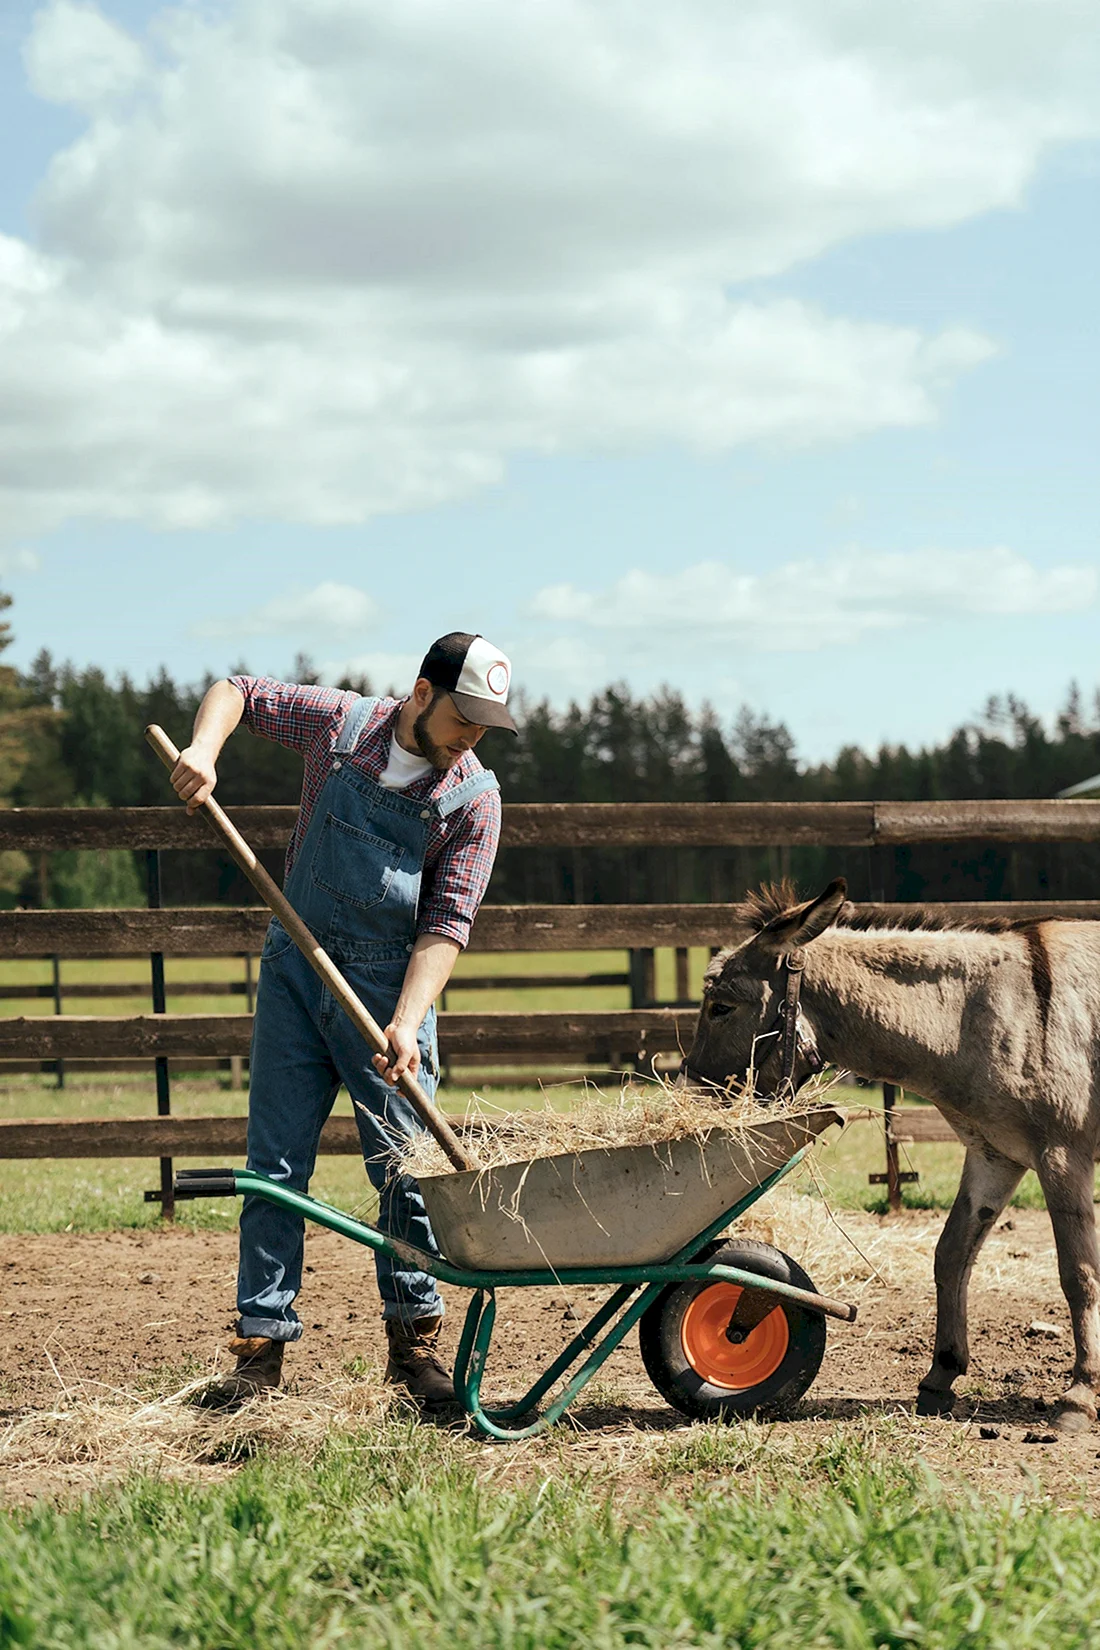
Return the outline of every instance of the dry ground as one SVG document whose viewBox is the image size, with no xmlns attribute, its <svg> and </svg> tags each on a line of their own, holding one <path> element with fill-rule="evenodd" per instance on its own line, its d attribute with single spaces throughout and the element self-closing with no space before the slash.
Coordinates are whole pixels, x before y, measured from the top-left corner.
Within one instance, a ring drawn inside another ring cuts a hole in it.
<svg viewBox="0 0 1100 1650">
<path fill-rule="evenodd" d="M 1100 1429 L 1084 1439 L 1048 1442 L 1047 1406 L 1059 1395 L 1072 1357 L 1068 1318 L 1057 1284 L 1048 1218 L 1041 1211 L 1014 1210 L 990 1238 L 972 1285 L 972 1372 L 961 1385 L 955 1423 L 918 1421 L 911 1414 L 916 1385 L 930 1354 L 934 1310 L 931 1255 L 944 1215 L 911 1210 L 889 1218 L 845 1211 L 834 1223 L 821 1203 L 796 1193 L 777 1194 L 756 1234 L 772 1237 L 807 1265 L 818 1287 L 860 1300 L 857 1325 L 830 1324 L 826 1363 L 797 1416 L 771 1432 L 784 1448 L 808 1445 L 839 1425 L 882 1427 L 884 1448 L 899 1432 L 938 1472 L 960 1476 L 980 1488 L 1015 1492 L 1033 1477 L 1058 1500 L 1100 1502 Z M 180 1449 L 180 1429 L 194 1412 L 165 1397 L 228 1362 L 224 1350 L 234 1318 L 235 1233 L 167 1229 L 102 1234 L 0 1237 L 0 1493 L 8 1502 L 78 1490 L 141 1461 L 174 1471 L 221 1472 Z M 322 1424 L 328 1412 L 384 1425 L 377 1397 L 382 1343 L 370 1259 L 362 1249 L 315 1228 L 307 1236 L 305 1287 L 299 1304 L 307 1335 L 288 1355 L 291 1398 L 265 1406 L 268 1432 Z M 553 1460 L 631 1475 L 674 1435 L 699 1438 L 648 1386 L 633 1334 L 605 1367 L 598 1387 L 573 1411 L 572 1429 L 548 1442 L 483 1452 L 493 1474 Z M 573 1330 L 571 1309 L 587 1317 L 601 1291 L 528 1290 L 503 1294 L 487 1393 L 511 1394 L 530 1381 Z M 446 1337 L 453 1353 L 466 1296 L 452 1289 Z"/>
</svg>

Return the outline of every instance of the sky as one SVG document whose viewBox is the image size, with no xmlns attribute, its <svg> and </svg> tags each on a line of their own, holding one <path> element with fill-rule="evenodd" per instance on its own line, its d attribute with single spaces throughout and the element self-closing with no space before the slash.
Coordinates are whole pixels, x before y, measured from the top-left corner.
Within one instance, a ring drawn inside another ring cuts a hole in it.
<svg viewBox="0 0 1100 1650">
<path fill-rule="evenodd" d="M 303 652 L 329 677 L 365 671 L 377 687 L 408 684 L 431 637 L 450 629 L 481 631 L 513 656 L 516 683 L 561 707 L 615 680 L 644 695 L 666 683 L 731 721 L 741 704 L 788 723 L 804 760 L 828 759 L 843 744 L 932 743 L 1009 691 L 1049 718 L 1075 679 L 1090 698 L 1100 684 L 1097 275 L 1100 249 L 1100 16 L 1091 0 L 928 0 L 919 8 L 865 0 L 673 0 L 659 8 L 617 0 L 215 0 L 169 7 L 146 0 L 0 0 L 0 585 L 14 596 L 15 664 L 39 652 L 144 678 L 162 666 L 187 681 L 238 666 L 284 676 Z"/>
</svg>

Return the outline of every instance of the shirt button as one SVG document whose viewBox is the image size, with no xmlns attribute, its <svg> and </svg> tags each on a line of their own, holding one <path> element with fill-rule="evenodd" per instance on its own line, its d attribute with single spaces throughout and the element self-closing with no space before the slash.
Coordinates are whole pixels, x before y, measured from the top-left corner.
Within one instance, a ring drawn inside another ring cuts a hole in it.
<svg viewBox="0 0 1100 1650">
<path fill-rule="evenodd" d="M 423 820 L 430 818 L 430 810 L 426 809 L 421 811 L 420 818 Z"/>
<path fill-rule="evenodd" d="M 338 759 L 333 762 L 332 766 L 334 771 L 339 771 L 342 767 L 342 761 Z"/>
<path fill-rule="evenodd" d="M 412 954 L 414 947 L 412 943 L 408 943 L 406 946 L 406 952 Z"/>
</svg>

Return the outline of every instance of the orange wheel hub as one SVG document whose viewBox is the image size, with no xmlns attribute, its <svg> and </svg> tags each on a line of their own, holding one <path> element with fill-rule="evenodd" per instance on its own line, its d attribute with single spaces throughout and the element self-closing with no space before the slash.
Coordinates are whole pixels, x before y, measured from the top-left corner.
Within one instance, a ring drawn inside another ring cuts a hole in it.
<svg viewBox="0 0 1100 1650">
<path fill-rule="evenodd" d="M 703 1289 L 694 1297 L 682 1320 L 681 1337 L 684 1354 L 693 1370 L 707 1383 L 733 1391 L 744 1391 L 765 1382 L 780 1367 L 789 1345 L 789 1329 L 786 1315 L 778 1304 L 739 1344 L 731 1343 L 726 1332 L 743 1290 L 737 1285 L 719 1282 Z"/>
</svg>

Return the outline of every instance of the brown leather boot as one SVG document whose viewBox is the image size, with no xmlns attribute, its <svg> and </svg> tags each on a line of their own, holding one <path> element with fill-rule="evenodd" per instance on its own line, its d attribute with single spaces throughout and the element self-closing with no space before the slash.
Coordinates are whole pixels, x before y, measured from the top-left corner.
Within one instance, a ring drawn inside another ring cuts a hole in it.
<svg viewBox="0 0 1100 1650">
<path fill-rule="evenodd" d="M 385 1321 L 389 1353 L 385 1376 L 386 1382 L 403 1385 L 411 1397 L 426 1410 L 435 1410 L 455 1405 L 457 1398 L 452 1379 L 436 1354 L 443 1320 L 441 1315 L 406 1321 L 394 1318 Z"/>
<path fill-rule="evenodd" d="M 200 1408 L 234 1409 L 262 1391 L 279 1389 L 281 1381 L 285 1342 L 258 1336 L 248 1337 L 236 1336 L 230 1343 L 229 1350 L 237 1359 L 235 1371 L 200 1391 L 194 1401 Z"/>
</svg>

